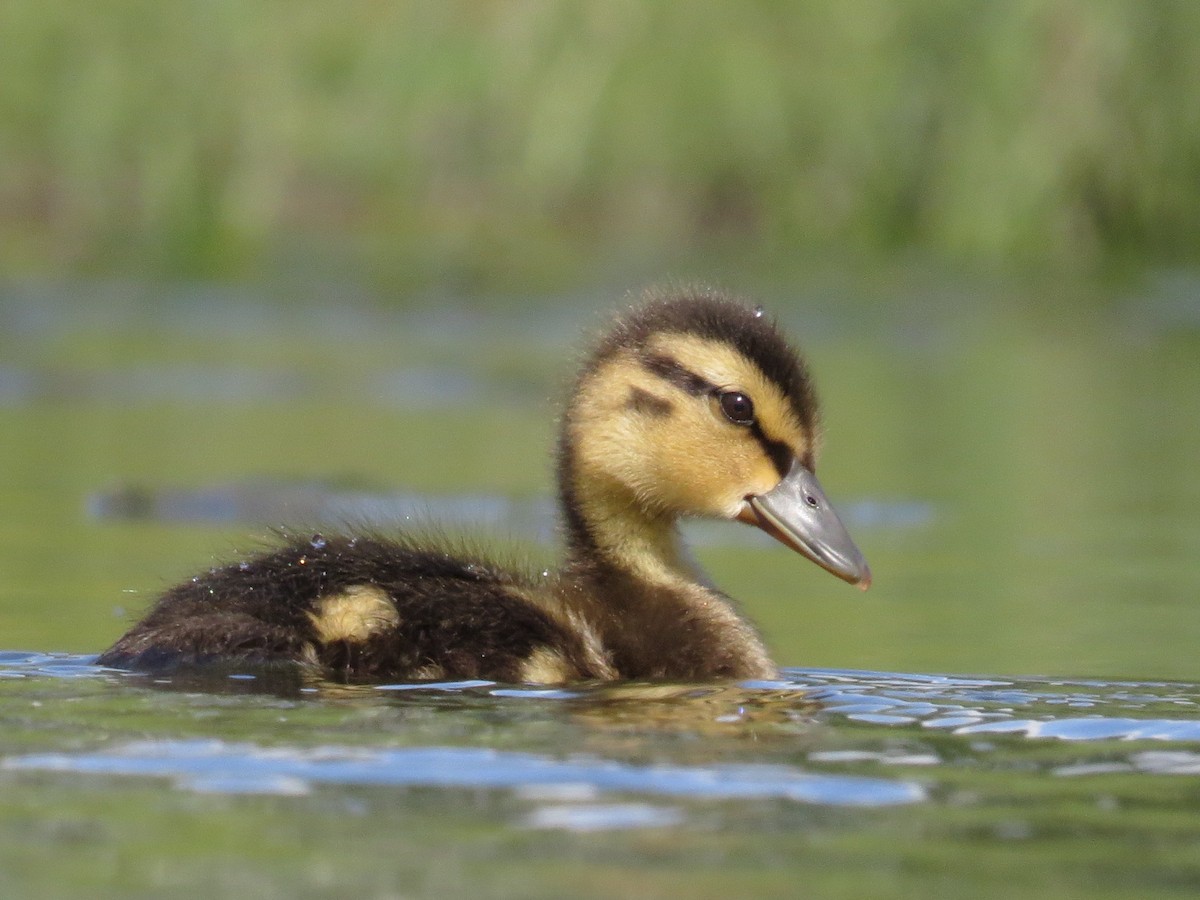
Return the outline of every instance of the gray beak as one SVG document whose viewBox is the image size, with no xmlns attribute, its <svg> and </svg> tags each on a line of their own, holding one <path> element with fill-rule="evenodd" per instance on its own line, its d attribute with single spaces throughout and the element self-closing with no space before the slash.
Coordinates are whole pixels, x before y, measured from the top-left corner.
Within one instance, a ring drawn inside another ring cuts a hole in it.
<svg viewBox="0 0 1200 900">
<path fill-rule="evenodd" d="M 869 567 L 826 497 L 815 475 L 796 460 L 785 478 L 767 493 L 747 498 L 749 510 L 739 518 L 753 524 L 840 578 L 865 590 L 872 583 Z"/>
</svg>

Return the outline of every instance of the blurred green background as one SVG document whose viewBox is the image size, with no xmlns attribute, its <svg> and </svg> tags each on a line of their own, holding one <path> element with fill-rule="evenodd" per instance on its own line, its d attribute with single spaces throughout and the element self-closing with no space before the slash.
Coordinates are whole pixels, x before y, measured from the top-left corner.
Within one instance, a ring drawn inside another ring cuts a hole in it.
<svg viewBox="0 0 1200 900">
<path fill-rule="evenodd" d="M 229 279 L 347 275 L 394 289 L 557 289 L 676 267 L 691 274 L 697 258 L 774 270 L 800 257 L 913 254 L 970 265 L 1096 267 L 1196 259 L 1200 221 L 1200 6 L 1190 0 L 738 2 L 313 2 L 9 0 L 0 10 L 0 263 L 9 274 L 57 271 Z"/>
<path fill-rule="evenodd" d="M 11 0 L 0 7 L 0 647 L 99 651 L 161 585 L 251 542 L 278 518 L 214 514 L 212 522 L 98 516 L 94 497 L 107 488 L 202 490 L 266 478 L 332 481 L 445 495 L 464 491 L 525 499 L 548 495 L 553 416 L 577 336 L 639 284 L 671 277 L 713 280 L 767 304 L 808 352 L 826 403 L 827 449 L 821 476 L 871 560 L 877 583 L 863 598 L 779 548 L 711 546 L 700 554 L 719 582 L 747 604 L 785 665 L 1192 677 L 1200 626 L 1200 290 L 1200 4 L 1184 0 L 1081 2 L 308 2 Z"/>
</svg>

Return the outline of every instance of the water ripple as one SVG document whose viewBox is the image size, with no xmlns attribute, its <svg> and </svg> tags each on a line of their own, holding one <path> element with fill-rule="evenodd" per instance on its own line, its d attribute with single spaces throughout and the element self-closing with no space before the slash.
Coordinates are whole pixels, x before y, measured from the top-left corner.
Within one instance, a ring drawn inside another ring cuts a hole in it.
<svg viewBox="0 0 1200 900">
<path fill-rule="evenodd" d="M 1012 679 L 828 669 L 790 669 L 784 681 L 746 682 L 740 689 L 763 703 L 800 707 L 832 722 L 845 721 L 894 729 L 921 729 L 965 736 L 1004 735 L 1078 742 L 1113 740 L 1144 740 L 1200 743 L 1200 684 L 1036 678 Z M 514 701 L 609 702 L 624 690 L 633 703 L 649 696 L 635 686 L 573 685 L 568 688 L 497 684 L 488 680 L 382 684 L 363 690 L 380 698 L 466 694 Z M 59 679 L 112 678 L 111 671 L 94 666 L 95 656 L 8 650 L 0 652 L 0 682 L 39 677 Z M 728 689 L 705 686 L 665 686 L 649 691 L 698 698 Z M 240 685 L 253 687 L 255 675 L 237 675 Z M 324 689 L 310 686 L 301 692 L 319 699 Z M 205 690 L 220 690 L 219 679 L 206 683 Z"/>
<path fill-rule="evenodd" d="M 1141 740 L 1200 742 L 1200 718 L 1164 718 L 1153 714 L 1140 719 L 1126 714 L 1133 709 L 1159 713 L 1165 705 L 1181 712 L 1194 710 L 1200 702 L 1200 686 L 1162 682 L 1107 682 L 1096 680 L 1016 679 L 1010 681 L 933 675 L 815 669 L 791 671 L 794 684 L 808 687 L 807 696 L 819 701 L 824 712 L 845 716 L 854 721 L 887 725 L 919 724 L 923 728 L 945 730 L 958 735 L 1003 734 L 1070 741 Z M 1063 715 L 1064 710 L 1093 709 L 1097 712 L 1088 716 Z M 1121 715 L 1102 714 L 1119 708 Z"/>
<path fill-rule="evenodd" d="M 700 766 L 633 765 L 611 760 L 583 758 L 562 760 L 535 754 L 474 748 L 430 747 L 377 750 L 329 746 L 315 749 L 273 748 L 214 740 L 171 740 L 133 743 L 97 752 L 31 754 L 4 758 L 2 769 L 171 778 L 183 790 L 299 794 L 310 784 L 528 789 L 532 786 L 588 786 L 599 791 L 683 797 L 697 799 L 774 798 L 828 806 L 875 807 L 925 801 L 925 788 L 913 783 L 876 778 L 815 774 L 788 766 L 757 764 Z"/>
</svg>

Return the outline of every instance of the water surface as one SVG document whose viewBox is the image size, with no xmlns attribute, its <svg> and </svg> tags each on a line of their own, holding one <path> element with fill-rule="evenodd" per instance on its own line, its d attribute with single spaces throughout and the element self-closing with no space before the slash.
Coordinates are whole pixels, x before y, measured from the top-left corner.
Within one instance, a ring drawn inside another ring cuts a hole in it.
<svg viewBox="0 0 1200 900">
<path fill-rule="evenodd" d="M 538 570 L 553 563 L 555 535 L 549 457 L 556 403 L 571 372 L 571 341 L 614 301 L 596 296 L 396 305 L 354 292 L 293 297 L 197 286 L 2 284 L 0 298 L 0 647 L 0 674 L 0 886 L 6 896 L 430 896 L 1194 897 L 1200 888 L 1200 723 L 1195 652 L 1200 636 L 1200 279 L 1179 271 L 1116 286 L 861 279 L 760 295 L 807 351 L 826 405 L 822 480 L 873 566 L 875 585 L 863 596 L 743 526 L 708 523 L 687 530 L 699 560 L 760 626 L 787 677 L 769 684 L 530 687 L 486 683 L 343 685 L 245 670 L 163 680 L 97 669 L 91 661 L 166 584 L 269 541 L 275 525 L 321 528 L 362 521 L 408 529 L 432 522 Z"/>
<path fill-rule="evenodd" d="M 86 656 L 9 652 L 0 655 L 1 870 L 25 895 L 70 893 L 96 884 L 140 896 L 185 883 L 205 893 L 264 889 L 269 897 L 325 894 L 527 896 L 718 895 L 785 896 L 801 881 L 820 896 L 912 896 L 953 884 L 955 896 L 1192 895 L 1199 887 L 1200 685 L 1169 682 L 992 678 L 793 668 L 783 681 L 734 685 L 636 684 L 535 688 L 478 682 L 349 686 L 235 672 L 221 676 L 158 678 L 100 669 Z"/>
</svg>

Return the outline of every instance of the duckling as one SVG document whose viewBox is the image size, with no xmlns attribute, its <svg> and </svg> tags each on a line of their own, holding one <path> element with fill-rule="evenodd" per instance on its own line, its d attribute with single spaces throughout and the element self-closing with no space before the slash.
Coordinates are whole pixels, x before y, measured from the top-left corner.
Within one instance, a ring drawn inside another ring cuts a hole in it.
<svg viewBox="0 0 1200 900">
<path fill-rule="evenodd" d="M 864 589 L 871 583 L 869 569 L 813 474 L 818 446 L 818 403 L 808 370 L 771 318 L 712 289 L 649 293 L 639 304 L 622 313 L 586 356 L 561 419 L 555 460 L 566 558 L 554 573 L 514 572 L 483 557 L 374 534 L 286 535 L 279 548 L 203 573 L 165 591 L 146 616 L 97 659 L 100 665 L 149 671 L 210 663 L 263 664 L 293 661 L 326 677 L 349 679 L 474 679 L 534 683 L 629 679 L 773 679 L 779 674 L 758 633 L 688 560 L 680 545 L 676 523 L 687 516 L 735 520 L 756 526 L 835 575 Z"/>
</svg>

